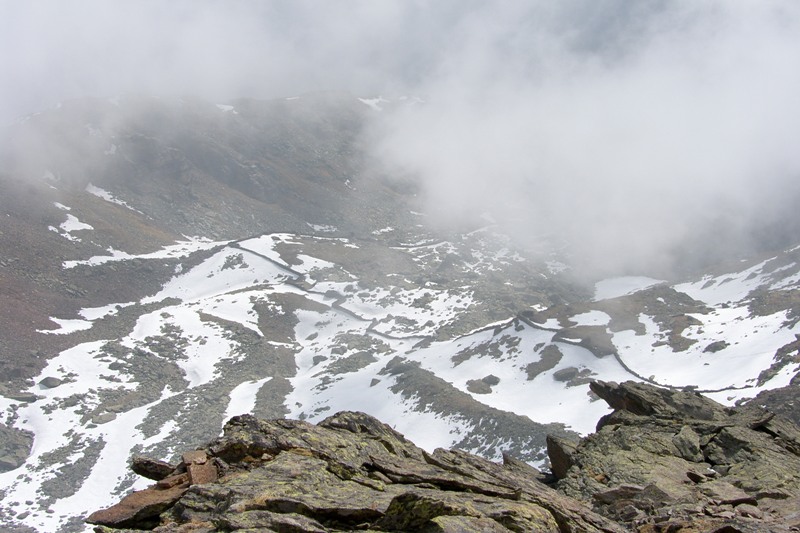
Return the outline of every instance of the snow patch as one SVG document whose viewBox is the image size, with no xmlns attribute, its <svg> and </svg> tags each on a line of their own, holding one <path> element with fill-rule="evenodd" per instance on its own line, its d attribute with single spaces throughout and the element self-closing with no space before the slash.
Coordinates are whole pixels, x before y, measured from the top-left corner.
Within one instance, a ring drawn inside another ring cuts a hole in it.
<svg viewBox="0 0 800 533">
<path fill-rule="evenodd" d="M 226 422 L 234 416 L 252 413 L 255 406 L 256 399 L 256 395 L 263 385 L 272 379 L 272 377 L 267 377 L 262 379 L 242 383 L 235 387 L 230 393 L 230 400 L 222 420 Z"/>
<path fill-rule="evenodd" d="M 605 326 L 609 324 L 612 318 L 607 313 L 596 310 L 586 312 L 576 315 L 568 319 L 574 322 L 579 326 Z"/>
<path fill-rule="evenodd" d="M 51 330 L 37 330 L 38 333 L 64 335 L 79 331 L 90 329 L 93 324 L 91 321 L 78 319 L 60 319 L 53 317 L 49 317 L 49 320 L 56 323 L 59 327 L 59 329 Z"/>
<path fill-rule="evenodd" d="M 93 226 L 82 222 L 73 215 L 67 213 L 67 220 L 60 225 L 60 227 L 64 232 L 69 233 L 74 231 L 89 230 L 94 230 Z"/>
<path fill-rule="evenodd" d="M 91 194 L 107 201 L 127 208 L 138 213 L 142 213 L 125 202 L 116 198 L 109 192 L 90 183 L 86 186 L 85 191 Z M 112 154 L 117 150 L 114 144 L 114 150 L 110 153 Z M 107 155 L 110 155 L 107 150 Z"/>
<path fill-rule="evenodd" d="M 595 290 L 594 301 L 610 299 L 635 293 L 663 282 L 663 280 L 640 276 L 626 276 L 624 277 L 619 277 L 602 280 L 595 284 Z"/>
<path fill-rule="evenodd" d="M 316 224 L 308 223 L 306 224 L 315 231 L 320 232 L 324 232 L 329 233 L 338 231 L 338 228 L 336 226 L 328 225 Z"/>
<path fill-rule="evenodd" d="M 182 241 L 178 241 L 172 245 L 168 245 L 157 251 L 145 254 L 134 255 L 111 248 L 107 250 L 110 255 L 102 256 L 95 256 L 86 260 L 80 260 L 66 261 L 61 265 L 65 269 L 69 269 L 81 265 L 95 266 L 110 262 L 123 261 L 133 259 L 157 259 L 180 258 L 185 257 L 197 251 L 206 250 L 222 245 L 227 244 L 228 241 L 212 241 L 204 237 L 187 237 L 188 240 Z"/>
</svg>

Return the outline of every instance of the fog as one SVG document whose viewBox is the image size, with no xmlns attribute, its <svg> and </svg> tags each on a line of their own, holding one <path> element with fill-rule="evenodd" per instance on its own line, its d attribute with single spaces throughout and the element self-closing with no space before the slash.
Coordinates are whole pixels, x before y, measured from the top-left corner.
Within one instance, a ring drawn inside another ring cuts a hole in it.
<svg viewBox="0 0 800 533">
<path fill-rule="evenodd" d="M 535 245 L 545 239 L 564 249 L 581 268 L 598 274 L 668 272 L 689 256 L 700 262 L 718 253 L 743 255 L 756 249 L 779 229 L 790 241 L 797 231 L 795 205 L 800 193 L 800 101 L 800 4 L 792 1 L 616 1 L 516 2 L 366 0 L 334 2 L 150 1 L 0 2 L 0 66 L 5 73 L 0 118 L 5 122 L 65 99 L 88 95 L 105 97 L 127 92 L 193 95 L 221 102 L 240 96 L 269 98 L 322 90 L 345 90 L 358 96 L 417 97 L 423 102 L 385 112 L 366 140 L 380 171 L 419 180 L 424 200 L 436 220 L 446 224 L 488 212 L 524 244 Z"/>
</svg>

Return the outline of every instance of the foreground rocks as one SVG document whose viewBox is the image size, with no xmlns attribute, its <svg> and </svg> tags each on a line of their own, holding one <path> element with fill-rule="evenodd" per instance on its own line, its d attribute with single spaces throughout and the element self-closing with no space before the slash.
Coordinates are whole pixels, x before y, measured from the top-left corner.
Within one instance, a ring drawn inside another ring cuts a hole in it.
<svg viewBox="0 0 800 533">
<path fill-rule="evenodd" d="M 672 391 L 634 382 L 619 384 L 598 382 L 591 383 L 592 390 L 616 410 L 602 418 L 595 433 L 575 444 L 549 438 L 548 444 L 554 475 L 560 478 L 556 486 L 560 491 L 593 506 L 596 511 L 639 531 L 797 531 L 800 523 L 800 430 L 788 420 L 755 405 L 727 408 L 695 392 Z"/>
<path fill-rule="evenodd" d="M 265 421 L 249 416 L 235 417 L 226 424 L 224 435 L 203 450 L 185 454 L 182 463 L 169 470 L 161 463 L 139 459 L 134 463 L 138 471 L 160 479 L 156 485 L 124 498 L 118 505 L 91 515 L 87 521 L 102 526 L 175 532 L 228 531 L 273 531 L 312 532 L 363 530 L 386 531 L 558 531 L 617 532 L 623 529 L 574 499 L 562 495 L 537 480 L 541 473 L 529 466 L 509 457 L 503 466 L 464 452 L 438 450 L 430 455 L 378 420 L 361 413 L 341 412 L 316 425 L 294 420 Z M 207 469 L 199 479 L 192 475 L 194 465 L 214 465 L 214 476 Z"/>
<path fill-rule="evenodd" d="M 316 532 L 365 530 L 374 531 L 461 531 L 662 532 L 784 532 L 800 530 L 800 433 L 791 422 L 753 405 L 730 410 L 694 392 L 672 391 L 631 382 L 621 384 L 594 382 L 591 389 L 615 409 L 600 421 L 596 433 L 576 443 L 553 437 L 547 441 L 556 489 L 543 482 L 554 479 L 509 456 L 500 465 L 464 452 L 438 449 L 430 455 L 387 426 L 363 413 L 342 412 L 314 425 L 296 420 L 259 420 L 251 416 L 235 417 L 226 425 L 224 435 L 204 449 L 186 453 L 177 466 L 138 457 L 132 469 L 158 483 L 88 517 L 100 532 L 110 528 L 147 529 L 163 532 L 256 531 Z"/>
</svg>

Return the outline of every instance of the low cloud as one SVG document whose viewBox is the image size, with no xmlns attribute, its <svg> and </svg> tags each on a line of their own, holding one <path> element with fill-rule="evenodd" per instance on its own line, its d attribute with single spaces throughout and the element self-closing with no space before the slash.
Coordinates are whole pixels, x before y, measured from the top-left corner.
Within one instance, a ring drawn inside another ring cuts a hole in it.
<svg viewBox="0 0 800 533">
<path fill-rule="evenodd" d="M 545 237 L 568 243 L 574 260 L 595 273 L 653 270 L 668 272 L 676 261 L 704 260 L 757 246 L 765 228 L 791 213 L 800 188 L 800 152 L 794 145 L 800 131 L 800 9 L 790 3 L 658 2 L 639 4 L 602 2 L 607 11 L 579 2 L 556 10 L 516 5 L 488 6 L 462 21 L 453 34 L 458 36 L 435 75 L 421 86 L 427 104 L 405 109 L 387 121 L 377 133 L 379 157 L 394 171 L 419 178 L 432 212 L 444 220 L 489 210 L 530 245 Z M 540 22 L 531 32 L 530 19 Z"/>
<path fill-rule="evenodd" d="M 0 109 L 2 122 L 70 98 L 140 92 L 158 95 L 191 95 L 219 102 L 243 96 L 269 98 L 322 90 L 345 90 L 357 95 L 417 96 L 425 102 L 387 114 L 366 140 L 381 169 L 418 180 L 430 210 L 445 224 L 489 210 L 524 242 L 533 245 L 544 239 L 567 244 L 574 260 L 596 273 L 649 270 L 673 266 L 690 252 L 697 257 L 753 248 L 777 227 L 789 234 L 800 181 L 800 100 L 800 5 L 789 0 L 749 2 L 669 0 L 573 0 L 564 2 L 347 0 L 342 2 L 177 0 L 173 2 L 92 0 L 20 2 L 0 1 L 0 66 L 5 74 Z"/>
<path fill-rule="evenodd" d="M 433 61 L 430 53 L 447 36 L 439 30 L 452 13 L 463 9 L 460 2 L 423 2 L 351 0 L 340 2 L 252 0 L 114 0 L 94 0 L 17 2 L 0 0 L 0 66 L 4 74 L 0 117 L 4 122 L 68 99 L 90 96 L 108 97 L 131 92 L 173 96 L 185 94 L 210 99 L 226 100 L 241 97 L 271 98 L 315 91 L 342 90 L 368 95 L 410 85 L 424 78 Z"/>
</svg>

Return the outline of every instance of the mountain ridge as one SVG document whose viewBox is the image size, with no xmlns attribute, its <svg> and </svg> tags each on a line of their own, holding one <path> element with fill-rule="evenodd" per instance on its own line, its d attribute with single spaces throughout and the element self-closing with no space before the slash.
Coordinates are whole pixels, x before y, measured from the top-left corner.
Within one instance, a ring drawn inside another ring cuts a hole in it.
<svg viewBox="0 0 800 533">
<path fill-rule="evenodd" d="M 261 421 L 249 415 L 233 417 L 225 426 L 224 435 L 200 449 L 184 453 L 178 466 L 137 457 L 132 469 L 158 483 L 88 517 L 98 532 L 140 528 L 162 532 L 255 530 L 309 532 L 368 530 L 373 531 L 646 531 L 705 532 L 792 531 L 800 522 L 796 510 L 800 489 L 800 429 L 786 419 L 752 404 L 730 410 L 693 392 L 671 391 L 633 382 L 617 383 L 591 382 L 592 389 L 615 409 L 598 423 L 598 431 L 574 444 L 549 436 L 548 450 L 556 481 L 506 454 L 501 465 L 461 451 L 439 449 L 427 454 L 390 427 L 363 413 L 340 412 L 314 425 L 292 420 Z M 629 430 L 642 436 L 638 446 L 631 446 L 631 435 L 618 436 Z"/>
</svg>

